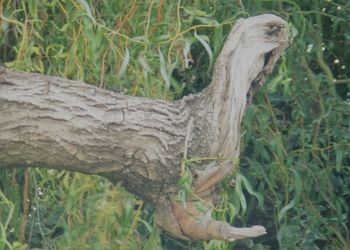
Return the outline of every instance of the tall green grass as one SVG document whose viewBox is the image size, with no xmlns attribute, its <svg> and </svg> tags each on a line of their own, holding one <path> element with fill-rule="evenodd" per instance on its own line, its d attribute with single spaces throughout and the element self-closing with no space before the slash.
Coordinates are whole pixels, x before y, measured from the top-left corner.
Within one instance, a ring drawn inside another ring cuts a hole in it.
<svg viewBox="0 0 350 250">
<path fill-rule="evenodd" d="M 350 131 L 349 127 L 350 41 L 350 4 L 347 0 L 331 1 L 249 0 L 245 1 L 213 0 L 171 1 L 158 0 L 142 1 L 90 1 L 86 0 L 18 1 L 2 0 L 0 8 L 0 63 L 9 68 L 82 80 L 100 87 L 135 95 L 171 100 L 180 98 L 185 94 L 198 92 L 210 83 L 213 63 L 232 25 L 238 18 L 265 13 L 273 13 L 283 17 L 293 24 L 296 37 L 272 76 L 256 96 L 244 119 L 242 130 L 242 153 L 240 161 L 240 173 L 233 188 L 229 178 L 224 182 L 221 202 L 215 215 L 239 225 L 261 224 L 267 226 L 268 234 L 263 237 L 230 243 L 216 241 L 204 242 L 182 242 L 160 234 L 153 223 L 153 207 L 103 179 L 74 173 L 37 169 L 0 171 L 0 249 L 24 249 L 28 246 L 46 249 L 298 249 L 350 249 L 349 235 L 350 173 L 349 147 Z"/>
</svg>

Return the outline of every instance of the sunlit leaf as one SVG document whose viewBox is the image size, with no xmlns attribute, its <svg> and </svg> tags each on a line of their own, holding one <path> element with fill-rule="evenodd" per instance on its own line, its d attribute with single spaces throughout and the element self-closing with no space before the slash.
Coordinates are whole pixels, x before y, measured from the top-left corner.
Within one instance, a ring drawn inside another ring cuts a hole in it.
<svg viewBox="0 0 350 250">
<path fill-rule="evenodd" d="M 128 63 L 129 65 L 130 56 L 129 49 L 127 48 L 125 48 L 125 54 L 123 59 L 122 64 L 119 70 L 118 75 L 120 77 L 122 77 L 125 73 L 127 69 Z"/>
<path fill-rule="evenodd" d="M 213 54 L 211 49 L 209 45 L 204 39 L 209 40 L 208 37 L 204 36 L 197 35 L 196 31 L 195 30 L 194 35 L 198 40 L 204 47 L 208 54 L 209 58 L 209 65 L 210 65 L 208 69 L 212 69 L 211 68 L 213 64 Z"/>
<path fill-rule="evenodd" d="M 163 54 L 159 48 L 160 67 L 160 73 L 165 82 L 165 88 L 168 89 L 170 88 L 170 80 L 169 75 L 167 71 L 167 66 L 165 62 L 165 60 Z"/>
</svg>

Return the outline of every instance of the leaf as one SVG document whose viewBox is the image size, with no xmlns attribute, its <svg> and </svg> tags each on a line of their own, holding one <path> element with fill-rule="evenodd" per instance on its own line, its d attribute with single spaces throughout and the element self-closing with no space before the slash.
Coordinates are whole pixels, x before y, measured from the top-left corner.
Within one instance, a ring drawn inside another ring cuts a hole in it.
<svg viewBox="0 0 350 250">
<path fill-rule="evenodd" d="M 178 182 L 178 185 L 182 187 L 187 181 L 187 179 L 185 175 L 181 177 Z"/>
<path fill-rule="evenodd" d="M 238 173 L 238 174 L 240 177 L 242 181 L 242 182 L 244 185 L 249 194 L 250 194 L 257 198 L 259 206 L 260 207 L 262 207 L 264 202 L 262 201 L 264 200 L 263 196 L 259 193 L 258 193 L 253 190 L 251 185 L 247 179 L 242 175 Z"/>
<path fill-rule="evenodd" d="M 342 163 L 345 151 L 344 150 L 344 149 L 341 144 L 335 144 L 334 147 L 336 159 L 336 167 L 337 171 L 341 171 Z"/>
<path fill-rule="evenodd" d="M 152 232 L 154 230 L 152 226 L 146 221 L 140 218 L 138 218 L 138 221 L 142 222 L 149 232 Z"/>
<path fill-rule="evenodd" d="M 277 76 L 269 80 L 267 84 L 266 83 L 267 87 L 267 91 L 270 93 L 271 93 L 275 92 L 278 85 L 282 81 L 284 76 L 282 74 L 278 74 Z"/>
<path fill-rule="evenodd" d="M 209 16 L 206 12 L 202 11 L 197 8 L 183 7 L 185 8 L 183 8 L 186 13 L 193 16 Z"/>
<path fill-rule="evenodd" d="M 185 203 L 187 195 L 187 194 L 186 190 L 182 189 L 178 192 L 176 199 L 177 198 L 178 201 Z"/>
<path fill-rule="evenodd" d="M 145 71 L 149 72 L 153 74 L 154 73 L 151 67 L 147 61 L 144 55 L 145 54 L 140 54 L 138 57 L 138 61 L 142 66 L 145 70 Z"/>
<path fill-rule="evenodd" d="M 246 199 L 243 192 L 242 187 L 242 182 L 241 175 L 237 175 L 235 185 L 235 192 L 237 196 L 239 199 L 240 205 L 242 209 L 241 214 L 243 215 L 246 211 L 247 206 Z"/>
<path fill-rule="evenodd" d="M 287 211 L 294 207 L 299 203 L 301 196 L 302 184 L 300 175 L 293 169 L 288 169 L 293 172 L 294 176 L 295 195 L 291 202 L 289 203 L 281 209 L 278 215 L 278 219 L 279 221 L 283 218 Z"/>
<path fill-rule="evenodd" d="M 215 20 L 205 17 L 196 17 L 193 19 L 197 20 L 201 23 L 209 25 L 219 25 L 219 23 Z"/>
<path fill-rule="evenodd" d="M 16 241 L 12 243 L 12 249 L 15 250 L 24 250 L 28 249 L 28 245 L 27 244 L 23 244 L 17 241 Z"/>
<path fill-rule="evenodd" d="M 6 249 L 5 248 L 6 244 L 8 244 L 8 242 L 6 240 L 6 231 L 3 225 L 2 224 L 1 222 L 0 225 L 0 238 L 1 236 L 0 240 L 1 238 L 0 243 L 0 250 Z"/>
<path fill-rule="evenodd" d="M 346 40 L 350 40 L 350 31 L 348 31 L 344 33 L 344 38 L 345 36 Z"/>
<path fill-rule="evenodd" d="M 130 54 L 128 49 L 126 46 L 125 51 L 125 53 L 122 64 L 119 70 L 118 75 L 120 77 L 121 77 L 125 74 L 130 58 Z"/>
<path fill-rule="evenodd" d="M 223 30 L 222 26 L 216 26 L 214 30 L 214 34 L 212 40 L 213 41 L 214 55 L 217 55 L 221 49 L 224 38 L 223 34 Z"/>
<path fill-rule="evenodd" d="M 211 49 L 209 45 L 204 39 L 206 38 L 208 40 L 210 39 L 206 36 L 202 36 L 198 35 L 197 34 L 195 30 L 194 35 L 201 44 L 203 45 L 207 52 L 209 57 L 209 64 L 208 71 L 210 71 L 212 67 L 213 63 L 213 54 Z"/>
<path fill-rule="evenodd" d="M 160 65 L 160 73 L 165 82 L 166 91 L 167 90 L 169 90 L 170 86 L 170 80 L 168 72 L 167 72 L 165 60 L 163 55 L 160 49 L 159 48 Z"/>
<path fill-rule="evenodd" d="M 44 65 L 41 59 L 37 57 L 35 57 L 32 62 L 33 62 L 33 68 L 37 71 L 43 74 L 45 69 Z"/>
<path fill-rule="evenodd" d="M 143 248 L 143 250 L 161 250 L 161 243 L 160 241 L 159 232 L 157 228 L 150 230 L 151 233 L 148 239 Z"/>
<path fill-rule="evenodd" d="M 185 63 L 185 68 L 187 69 L 189 65 L 189 58 L 191 46 L 191 44 L 189 40 L 186 40 L 185 42 L 185 46 L 183 50 L 183 54 Z"/>
<path fill-rule="evenodd" d="M 298 34 L 298 29 L 291 23 L 289 23 L 289 29 L 291 38 L 294 39 Z"/>
<path fill-rule="evenodd" d="M 96 23 L 95 18 L 93 17 L 91 9 L 89 5 L 86 1 L 82 0 L 78 0 L 78 2 L 82 5 L 86 12 L 89 18 L 95 23 Z"/>
<path fill-rule="evenodd" d="M 229 213 L 230 217 L 230 223 L 232 223 L 237 213 L 237 211 L 233 204 L 230 202 L 228 202 Z"/>
</svg>

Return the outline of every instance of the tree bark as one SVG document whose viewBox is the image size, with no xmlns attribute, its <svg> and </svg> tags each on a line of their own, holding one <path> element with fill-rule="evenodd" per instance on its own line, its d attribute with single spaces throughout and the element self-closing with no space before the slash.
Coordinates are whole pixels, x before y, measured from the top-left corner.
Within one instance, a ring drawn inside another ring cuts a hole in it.
<svg viewBox="0 0 350 250">
<path fill-rule="evenodd" d="M 0 169 L 22 166 L 62 169 L 103 176 L 114 182 L 119 182 L 129 191 L 155 204 L 157 208 L 157 223 L 166 231 L 178 237 L 189 239 L 217 239 L 230 240 L 261 235 L 265 232 L 263 227 L 240 229 L 232 228 L 225 222 L 212 221 L 209 214 L 198 211 L 193 204 L 200 198 L 212 203 L 216 194 L 214 186 L 232 171 L 231 159 L 239 156 L 240 124 L 243 115 L 256 89 L 264 83 L 265 79 L 282 53 L 288 47 L 288 25 L 282 19 L 272 15 L 263 15 L 237 21 L 215 63 L 212 84 L 200 94 L 188 96 L 179 101 L 171 102 L 122 95 L 114 92 L 103 90 L 81 82 L 29 73 L 17 72 L 5 69 L 0 70 Z M 192 157 L 203 157 L 220 160 L 203 161 L 201 170 L 195 172 L 194 192 L 199 196 L 188 197 L 187 204 L 176 201 L 173 196 L 180 190 L 177 183 L 183 172 L 181 161 Z"/>
</svg>

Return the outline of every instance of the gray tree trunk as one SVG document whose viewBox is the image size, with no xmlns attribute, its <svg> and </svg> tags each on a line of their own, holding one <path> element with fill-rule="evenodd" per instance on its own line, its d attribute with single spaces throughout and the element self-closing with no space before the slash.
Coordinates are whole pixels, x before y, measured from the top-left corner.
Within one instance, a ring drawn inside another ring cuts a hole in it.
<svg viewBox="0 0 350 250">
<path fill-rule="evenodd" d="M 114 182 L 120 182 L 129 191 L 155 204 L 157 208 L 157 222 L 163 230 L 178 237 L 188 239 L 215 239 L 232 240 L 247 237 L 254 237 L 265 233 L 265 228 L 258 226 L 243 229 L 231 227 L 226 223 L 212 220 L 209 213 L 197 211 L 195 203 L 202 199 L 210 203 L 215 198 L 216 192 L 214 186 L 232 171 L 231 159 L 239 156 L 240 130 L 240 122 L 255 90 L 264 83 L 266 75 L 270 73 L 275 63 L 288 45 L 288 26 L 284 20 L 272 15 L 263 15 L 237 21 L 215 64 L 212 84 L 200 94 L 186 97 L 179 101 L 171 102 L 122 95 L 79 82 L 36 74 L 17 72 L 1 69 L 0 74 L 0 169 L 22 166 L 62 169 L 103 176 Z M 195 177 L 194 188 L 195 195 L 189 196 L 186 203 L 177 201 L 175 195 L 179 190 L 178 181 L 183 173 L 182 160 L 192 157 L 202 157 L 214 159 L 210 161 L 202 161 L 202 169 L 192 173 Z"/>
</svg>

